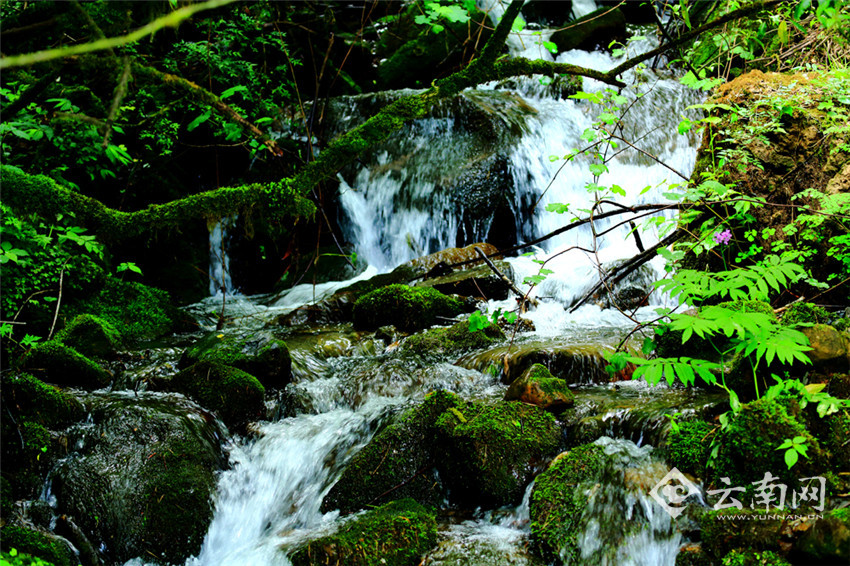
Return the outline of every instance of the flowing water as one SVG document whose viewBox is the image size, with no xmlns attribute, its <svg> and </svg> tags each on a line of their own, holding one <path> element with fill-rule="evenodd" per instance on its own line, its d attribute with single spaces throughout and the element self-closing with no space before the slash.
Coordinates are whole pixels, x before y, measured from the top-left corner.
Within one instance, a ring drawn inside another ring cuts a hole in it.
<svg viewBox="0 0 850 566">
<path fill-rule="evenodd" d="M 562 157 L 583 146 L 582 133 L 592 125 L 602 108 L 584 101 L 560 97 L 538 77 L 482 86 L 411 125 L 339 178 L 344 232 L 368 267 L 359 280 L 421 255 L 509 232 L 517 242 L 528 242 L 562 226 L 570 217 L 545 211 L 550 203 L 569 203 L 573 212 L 593 205 L 594 194 L 585 187 L 592 179 L 586 157 L 567 162 Z M 293 356 L 290 417 L 258 425 L 251 438 L 236 439 L 230 447 L 231 468 L 221 474 L 215 501 L 215 515 L 199 555 L 189 560 L 186 566 L 287 566 L 286 550 L 299 542 L 333 530 L 342 522 L 336 511 L 323 514 L 319 505 L 352 455 L 367 443 L 388 416 L 439 388 L 478 398 L 501 398 L 505 388 L 475 355 L 455 366 L 451 360 L 435 365 L 398 357 L 389 343 L 342 328 L 286 336 Z M 669 517 L 648 499 L 647 489 L 667 472 L 645 443 L 656 440 L 666 422 L 663 415 L 680 407 L 697 412 L 705 403 L 661 387 L 618 387 L 589 383 L 576 393 L 588 400 L 580 408 L 581 426 L 602 426 L 601 433 L 621 437 L 600 439 L 615 464 L 590 496 L 580 545 L 584 564 L 673 565 L 681 539 Z M 517 285 L 541 267 L 533 259 L 550 261 L 546 266 L 555 271 L 534 291 L 544 302 L 528 315 L 537 331 L 520 339 L 612 346 L 631 321 L 615 310 L 588 304 L 571 313 L 566 309 L 599 277 L 599 265 L 633 255 L 638 249 L 627 225 L 597 237 L 588 225 L 530 248 L 537 256 L 510 259 Z M 675 134 L 677 124 L 699 97 L 683 89 L 668 71 L 627 72 L 627 110 L 622 121 L 623 137 L 636 141 L 659 161 L 630 150 L 612 156 L 598 184 L 620 186 L 627 194 L 619 200 L 626 206 L 663 201 L 662 192 L 682 180 L 673 170 L 687 176 L 694 166 L 697 139 Z M 424 560 L 427 565 L 542 564 L 529 550 L 528 489 L 520 506 L 442 517 L 438 545 Z M 262 325 L 275 315 L 318 300 L 351 282 L 336 282 L 317 286 L 301 285 L 274 299 L 236 298 L 227 308 L 245 315 L 246 324 Z M 211 228 L 211 293 L 232 292 L 227 273 L 226 222 Z M 359 107 L 398 97 L 398 92 L 340 100 L 336 126 L 342 131 L 364 119 Z M 605 70 L 619 63 L 607 53 L 575 51 L 561 54 L 557 60 Z M 550 32 L 510 39 L 513 53 L 552 59 L 542 45 Z M 473 126 L 481 120 L 464 120 L 465 109 L 495 125 L 484 138 Z M 633 41 L 628 55 L 652 48 L 652 39 Z M 504 214 L 496 215 L 486 206 L 496 198 L 506 203 Z M 593 1 L 574 1 L 574 9 L 585 14 L 594 8 Z M 658 240 L 654 228 L 641 233 L 646 248 Z M 594 93 L 607 86 L 585 78 L 583 88 Z M 201 314 L 217 307 L 213 300 L 194 309 Z M 614 225 L 613 221 L 596 223 L 596 234 Z M 511 299 L 489 307 L 512 309 Z M 661 266 L 652 264 L 648 276 L 658 275 Z M 652 311 L 646 306 L 636 316 L 649 317 Z M 641 413 L 634 408 L 652 405 Z"/>
</svg>

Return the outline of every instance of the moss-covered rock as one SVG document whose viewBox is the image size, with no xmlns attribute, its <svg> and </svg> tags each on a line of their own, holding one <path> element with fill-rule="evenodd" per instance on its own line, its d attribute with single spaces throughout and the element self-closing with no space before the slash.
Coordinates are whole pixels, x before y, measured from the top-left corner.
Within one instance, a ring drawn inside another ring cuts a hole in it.
<svg viewBox="0 0 850 566">
<path fill-rule="evenodd" d="M 29 352 L 23 361 L 23 367 L 43 381 L 65 387 L 80 387 L 86 389 L 96 389 L 108 386 L 112 379 L 109 373 L 97 364 L 74 349 L 56 340 L 52 340 L 36 346 Z"/>
<path fill-rule="evenodd" d="M 779 551 L 781 547 L 783 520 L 765 517 L 769 515 L 776 516 L 774 511 L 755 510 L 746 508 L 740 509 L 734 508 L 708 511 L 699 517 L 703 549 L 717 560 L 727 555 L 730 551 L 743 548 L 759 551 Z"/>
<path fill-rule="evenodd" d="M 483 266 L 454 271 L 436 276 L 432 276 L 420 282 L 415 286 L 432 287 L 445 294 L 451 294 L 488 300 L 503 300 L 508 297 L 510 288 L 506 281 L 497 275 L 488 266 Z M 498 261 L 494 263 L 500 271 L 511 279 L 513 271 L 509 263 Z M 488 183 L 492 182 L 489 178 L 485 177 Z"/>
<path fill-rule="evenodd" d="M 562 556 L 567 558 L 566 562 L 579 556 L 577 537 L 584 526 L 581 520 L 582 514 L 587 498 L 581 486 L 594 480 L 601 474 L 605 456 L 602 446 L 589 444 L 576 447 L 560 455 L 552 462 L 547 470 L 538 476 L 531 494 L 530 509 L 532 543 L 536 551 L 549 561 Z"/>
<path fill-rule="evenodd" d="M 466 311 L 464 302 L 455 297 L 447 296 L 432 288 L 415 288 L 400 284 L 394 284 L 373 291 L 363 296 L 355 302 L 353 314 L 355 326 L 364 329 L 375 329 L 388 324 L 392 324 L 401 330 L 410 332 L 430 327 L 437 321 L 438 317 L 451 318 Z"/>
<path fill-rule="evenodd" d="M 491 405 L 479 402 L 469 402 L 448 409 L 437 419 L 436 426 L 440 437 L 439 446 L 438 469 L 454 500 L 477 505 L 502 505 L 519 502 L 525 487 L 533 476 L 535 465 L 539 465 L 543 459 L 556 451 L 561 435 L 553 416 L 537 407 L 511 401 L 502 401 Z"/>
<path fill-rule="evenodd" d="M 65 393 L 53 386 L 47 384 L 28 374 L 14 374 L 6 373 L 2 379 L 2 388 L 0 392 L 4 406 L 15 415 L 17 419 L 33 421 L 52 429 L 57 430 L 65 427 L 84 418 L 86 414 L 81 403 L 74 397 Z"/>
<path fill-rule="evenodd" d="M 801 323 L 816 324 L 824 324 L 830 321 L 830 313 L 823 308 L 814 304 L 805 302 L 791 304 L 784 312 L 781 320 L 784 325 L 792 325 Z"/>
<path fill-rule="evenodd" d="M 850 507 L 828 511 L 822 518 L 818 518 L 810 529 L 806 530 L 800 538 L 797 545 L 797 550 L 805 555 L 808 560 L 826 564 L 845 564 L 850 563 Z"/>
<path fill-rule="evenodd" d="M 0 532 L 0 551 L 8 552 L 13 548 L 20 552 L 45 561 L 53 566 L 76 566 L 78 561 L 69 545 L 63 540 L 49 533 L 20 525 L 5 525 Z M 28 564 L 22 560 L 20 564 Z"/>
<path fill-rule="evenodd" d="M 679 552 L 676 556 L 675 566 L 715 566 L 715 562 L 706 553 L 699 544 L 688 544 L 680 548 Z"/>
<path fill-rule="evenodd" d="M 234 332 L 214 332 L 207 335 L 187 349 L 180 360 L 180 368 L 186 368 L 200 361 L 214 362 L 232 366 L 242 370 L 257 378 L 266 388 L 282 389 L 290 382 L 292 374 L 291 367 L 291 357 L 286 343 L 265 332 L 238 333 Z"/>
<path fill-rule="evenodd" d="M 93 425 L 81 431 L 80 443 L 83 447 L 75 457 L 63 460 L 56 469 L 53 486 L 59 503 L 58 512 L 73 516 L 77 524 L 94 546 L 104 548 L 106 563 L 121 563 L 141 555 L 147 555 L 162 563 L 183 563 L 187 557 L 198 552 L 212 516 L 211 497 L 215 487 L 215 474 L 225 464 L 220 445 L 224 433 L 209 415 L 186 401 L 144 394 L 129 398 L 94 398 L 91 414 Z"/>
<path fill-rule="evenodd" d="M 801 422 L 799 406 L 795 400 L 778 400 L 763 398 L 744 405 L 738 414 L 731 417 L 727 428 L 718 433 L 718 453 L 709 479 L 716 484 L 720 477 L 729 477 L 732 486 L 745 486 L 763 479 L 767 471 L 787 485 L 796 485 L 797 478 L 820 475 L 830 469 L 826 453 L 818 442 Z M 776 449 L 787 439 L 792 439 L 799 436 L 804 438 L 808 447 L 808 458 L 801 458 L 790 472 L 784 461 L 784 451 Z"/>
<path fill-rule="evenodd" d="M 671 464 L 682 472 L 693 474 L 699 477 L 703 477 L 706 463 L 708 459 L 711 440 L 718 428 L 705 421 L 697 420 L 679 423 L 677 428 L 670 431 L 667 441 L 668 458 Z"/>
<path fill-rule="evenodd" d="M 575 400 L 573 394 L 570 390 L 566 381 L 554 377 L 543 364 L 536 364 L 531 367 L 518 379 L 512 383 L 505 394 L 505 400 L 515 400 L 534 405 L 546 410 L 558 412 L 573 404 Z"/>
<path fill-rule="evenodd" d="M 329 511 L 337 508 L 346 513 L 399 498 L 412 497 L 421 503 L 435 505 L 441 501 L 444 495 L 440 485 L 433 479 L 434 457 L 436 438 L 435 424 L 437 419 L 446 409 L 463 405 L 463 401 L 455 395 L 444 391 L 438 391 L 429 394 L 421 404 L 404 412 L 372 439 L 363 449 L 354 456 L 337 483 L 332 488 L 322 503 L 322 511 Z"/>
<path fill-rule="evenodd" d="M 121 336 L 115 328 L 107 321 L 99 317 L 87 313 L 73 318 L 57 336 L 59 341 L 87 356 L 105 358 L 113 356 L 122 346 Z"/>
<path fill-rule="evenodd" d="M 837 473 L 850 473 L 850 410 L 845 409 L 822 418 L 817 416 L 812 417 L 809 421 L 809 427 L 821 443 L 824 449 L 829 450 L 831 463 L 830 470 Z"/>
<path fill-rule="evenodd" d="M 230 427 L 240 427 L 251 421 L 262 417 L 264 413 L 264 404 L 265 388 L 255 377 L 239 369 L 216 362 L 201 361 L 179 372 L 170 380 L 157 385 L 158 388 L 182 393 L 204 407 L 216 413 L 219 418 Z"/>
<path fill-rule="evenodd" d="M 468 321 L 461 321 L 448 328 L 434 328 L 411 336 L 403 342 L 402 349 L 424 356 L 438 356 L 459 354 L 464 351 L 483 348 L 505 339 L 505 335 L 498 326 L 492 325 L 475 332 L 470 331 Z"/>
<path fill-rule="evenodd" d="M 172 332 L 194 328 L 194 323 L 188 315 L 173 305 L 167 292 L 136 282 L 124 281 L 111 276 L 97 293 L 68 306 L 71 315 L 88 314 L 94 315 L 108 322 L 118 331 L 123 339 L 130 342 L 134 341 L 152 339 Z"/>
<path fill-rule="evenodd" d="M 436 544 L 436 521 L 433 513 L 412 499 L 403 499 L 389 503 L 345 523 L 334 533 L 311 541 L 293 552 L 291 559 L 293 566 L 316 566 L 334 564 L 350 566 L 411 566 L 420 562 L 420 558 Z"/>
</svg>

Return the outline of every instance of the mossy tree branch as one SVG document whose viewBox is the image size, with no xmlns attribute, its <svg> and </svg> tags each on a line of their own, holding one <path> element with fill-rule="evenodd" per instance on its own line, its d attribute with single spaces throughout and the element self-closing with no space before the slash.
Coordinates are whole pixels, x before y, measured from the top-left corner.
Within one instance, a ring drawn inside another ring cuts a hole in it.
<svg viewBox="0 0 850 566">
<path fill-rule="evenodd" d="M 175 227 L 192 218 L 219 218 L 237 213 L 260 211 L 281 215 L 312 215 L 316 207 L 305 198 L 315 185 L 333 176 L 369 149 L 385 141 L 407 123 L 425 117 L 438 100 L 456 95 L 466 88 L 510 76 L 559 73 L 589 77 L 618 87 L 625 86 L 616 78 L 619 74 L 658 54 L 689 40 L 712 28 L 778 4 L 782 0 L 767 0 L 730 13 L 691 31 L 660 48 L 635 57 L 606 73 L 568 64 L 520 59 L 498 59 L 523 0 L 513 0 L 479 56 L 464 69 L 444 79 L 435 82 L 431 88 L 420 93 L 403 97 L 386 106 L 374 116 L 334 141 L 292 178 L 269 184 L 255 184 L 213 190 L 130 213 L 110 209 L 98 201 L 61 187 L 47 177 L 26 175 L 13 168 L 2 168 L 4 200 L 14 207 L 48 216 L 61 211 L 74 211 L 79 218 L 107 240 L 119 240 L 151 230 Z M 188 80 L 134 62 L 133 74 L 162 82 L 188 93 L 200 101 L 210 105 L 254 135 L 265 135 L 233 111 L 216 96 Z"/>
</svg>

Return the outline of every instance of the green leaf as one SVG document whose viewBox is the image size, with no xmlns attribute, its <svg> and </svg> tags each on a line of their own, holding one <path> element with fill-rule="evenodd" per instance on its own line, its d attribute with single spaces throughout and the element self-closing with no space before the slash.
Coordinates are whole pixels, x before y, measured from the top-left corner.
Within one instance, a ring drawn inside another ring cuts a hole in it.
<svg viewBox="0 0 850 566">
<path fill-rule="evenodd" d="M 225 99 L 231 96 L 237 92 L 242 92 L 247 93 L 249 89 L 245 86 L 239 85 L 227 89 L 220 95 L 220 99 L 224 100 Z"/>
<path fill-rule="evenodd" d="M 692 127 L 693 123 L 691 120 L 685 119 L 679 123 L 678 128 L 678 134 L 682 135 L 689 131 Z"/>
<path fill-rule="evenodd" d="M 788 449 L 784 455 L 784 460 L 789 470 L 795 465 L 798 460 L 799 456 L 796 450 Z"/>
<path fill-rule="evenodd" d="M 206 121 L 210 118 L 211 114 L 211 110 L 208 110 L 202 114 L 194 119 L 187 127 L 187 131 L 192 131 L 198 127 L 198 126 Z"/>
<path fill-rule="evenodd" d="M 557 45 L 553 42 L 549 41 L 545 42 L 543 42 L 543 47 L 549 51 L 554 55 L 558 55 L 558 49 Z"/>
</svg>

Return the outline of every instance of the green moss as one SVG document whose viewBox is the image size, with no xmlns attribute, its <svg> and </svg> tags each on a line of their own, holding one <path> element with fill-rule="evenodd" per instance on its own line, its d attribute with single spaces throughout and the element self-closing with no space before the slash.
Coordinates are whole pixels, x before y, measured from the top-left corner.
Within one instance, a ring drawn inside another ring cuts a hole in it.
<svg viewBox="0 0 850 566">
<path fill-rule="evenodd" d="M 789 306 L 782 316 L 782 323 L 785 325 L 792 325 L 801 323 L 820 324 L 828 323 L 830 319 L 829 313 L 823 308 L 811 303 L 804 303 L 794 303 Z"/>
<path fill-rule="evenodd" d="M 57 336 L 57 340 L 73 348 L 84 355 L 104 358 L 114 355 L 122 346 L 121 336 L 115 328 L 107 321 L 99 317 L 87 313 L 73 318 Z"/>
<path fill-rule="evenodd" d="M 37 530 L 15 525 L 6 525 L 0 532 L 0 540 L 2 540 L 2 550 L 7 552 L 12 548 L 35 557 L 41 558 L 55 566 L 70 566 L 79 564 L 72 551 L 67 545 L 57 538 Z"/>
<path fill-rule="evenodd" d="M 580 485 L 594 481 L 600 475 L 605 456 L 603 447 L 587 443 L 557 457 L 545 472 L 537 477 L 530 499 L 531 535 L 533 547 L 547 560 L 552 561 L 559 557 L 566 557 L 565 562 L 570 563 L 580 556 L 576 539 L 585 525 L 581 519 L 586 500 L 586 495 Z"/>
<path fill-rule="evenodd" d="M 829 469 L 826 456 L 819 443 L 806 429 L 799 419 L 799 407 L 795 400 L 780 401 L 763 398 L 744 405 L 739 413 L 730 418 L 728 427 L 718 434 L 719 448 L 710 479 L 716 486 L 720 477 L 729 477 L 733 486 L 744 486 L 763 479 L 765 472 L 771 472 L 787 485 L 795 485 L 797 478 L 815 476 Z M 805 438 L 808 446 L 808 458 L 801 458 L 790 472 L 784 461 L 784 451 L 776 449 L 787 439 L 791 439 L 798 436 Z"/>
<path fill-rule="evenodd" d="M 236 334 L 232 333 L 213 332 L 207 335 L 185 351 L 180 363 L 182 368 L 201 361 L 206 361 L 233 366 L 254 376 L 266 387 L 280 389 L 286 386 L 291 378 L 291 357 L 285 342 L 265 333 Z"/>
<path fill-rule="evenodd" d="M 678 423 L 678 430 L 671 430 L 667 440 L 667 446 L 670 464 L 681 471 L 703 477 L 706 463 L 708 459 L 711 440 L 716 427 L 707 422 L 698 420 Z"/>
<path fill-rule="evenodd" d="M 757 551 L 775 551 L 780 550 L 781 531 L 783 519 L 761 519 L 766 515 L 775 515 L 775 511 L 754 510 L 745 507 L 741 509 L 732 508 L 717 511 L 713 510 L 708 511 L 699 518 L 703 549 L 715 558 L 725 557 L 731 550 L 744 548 Z"/>
<path fill-rule="evenodd" d="M 469 331 L 469 321 L 461 321 L 448 328 L 435 328 L 414 335 L 405 340 L 402 347 L 406 350 L 425 356 L 438 356 L 448 354 L 455 354 L 463 351 L 484 348 L 505 338 L 504 334 L 498 326 L 492 325 L 475 332 Z"/>
<path fill-rule="evenodd" d="M 781 556 L 771 551 L 765 551 L 761 552 L 749 550 L 733 550 L 722 558 L 722 566 L 791 566 L 791 564 Z"/>
<path fill-rule="evenodd" d="M 830 452 L 832 465 L 830 469 L 836 472 L 850 472 L 850 411 L 843 410 L 822 418 L 816 417 L 811 427 L 824 448 Z"/>
<path fill-rule="evenodd" d="M 264 402 L 265 388 L 255 377 L 239 369 L 214 362 L 201 361 L 179 372 L 165 385 L 167 389 L 183 393 L 204 407 L 214 412 L 229 426 L 241 426 L 264 415 Z"/>
<path fill-rule="evenodd" d="M 444 494 L 433 478 L 432 470 L 435 464 L 436 419 L 446 410 L 462 405 L 463 401 L 452 393 L 438 391 L 428 395 L 422 403 L 404 412 L 379 433 L 359 452 L 354 456 L 338 481 L 323 500 L 322 510 L 326 512 L 337 508 L 346 513 L 399 498 L 410 497 L 424 504 L 436 505 L 443 499 Z"/>
<path fill-rule="evenodd" d="M 554 377 L 546 366 L 536 363 L 527 370 L 511 384 L 505 395 L 505 400 L 516 400 L 535 405 L 547 410 L 557 412 L 574 403 L 575 398 L 565 380 Z"/>
<path fill-rule="evenodd" d="M 400 284 L 394 284 L 373 291 L 358 299 L 354 306 L 354 324 L 359 328 L 372 329 L 391 324 L 404 331 L 414 331 L 430 327 L 436 322 L 438 317 L 448 318 L 456 316 L 464 311 L 464 302 L 457 297 L 447 296 L 432 288 L 422 287 L 415 288 Z"/>
<path fill-rule="evenodd" d="M 102 241 L 110 243 L 141 235 L 147 232 L 179 227 L 188 220 L 203 218 L 219 218 L 236 214 L 245 215 L 264 212 L 274 216 L 312 216 L 316 207 L 296 191 L 289 179 L 267 184 L 251 184 L 238 187 L 226 187 L 193 195 L 164 204 L 150 206 L 140 211 L 126 212 L 110 209 L 97 200 L 63 187 L 48 177 L 41 175 L 30 175 L 17 168 L 0 165 L 0 182 L 3 186 L 3 201 L 12 208 L 50 218 L 59 213 L 74 213 L 77 219 L 97 234 Z"/>
<path fill-rule="evenodd" d="M 84 418 L 85 412 L 81 403 L 75 398 L 50 385 L 43 382 L 28 374 L 14 374 L 8 373 L 3 376 L 1 390 L 3 405 L 19 419 L 24 419 L 38 423 L 52 429 L 61 429 Z"/>
<path fill-rule="evenodd" d="M 91 314 L 105 321 L 118 331 L 125 341 L 134 341 L 152 339 L 177 330 L 186 329 L 188 322 L 188 316 L 173 305 L 167 292 L 136 282 L 124 281 L 110 276 L 98 293 L 69 306 L 69 312 L 72 316 L 80 314 Z"/>
<path fill-rule="evenodd" d="M 553 416 L 538 407 L 511 401 L 502 401 L 491 405 L 478 402 L 467 402 L 457 406 L 455 411 L 446 411 L 437 419 L 436 426 L 440 436 L 438 466 L 441 476 L 449 488 L 453 499 L 478 505 L 501 505 L 519 502 L 525 487 L 532 477 L 535 464 L 556 451 L 560 438 L 560 433 Z"/>
<path fill-rule="evenodd" d="M 344 564 L 348 566 L 409 566 L 420 563 L 420 558 L 436 544 L 436 522 L 434 514 L 410 498 L 389 503 L 343 524 L 335 533 L 314 540 L 292 553 L 291 560 L 294 566 L 315 566 L 333 564 Z"/>
<path fill-rule="evenodd" d="M 44 381 L 62 386 L 79 387 L 87 389 L 97 389 L 107 386 L 111 381 L 111 377 L 108 372 L 93 361 L 73 349 L 55 340 L 36 345 L 23 360 L 23 367 Z"/>
</svg>

